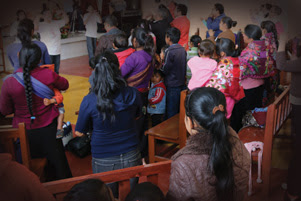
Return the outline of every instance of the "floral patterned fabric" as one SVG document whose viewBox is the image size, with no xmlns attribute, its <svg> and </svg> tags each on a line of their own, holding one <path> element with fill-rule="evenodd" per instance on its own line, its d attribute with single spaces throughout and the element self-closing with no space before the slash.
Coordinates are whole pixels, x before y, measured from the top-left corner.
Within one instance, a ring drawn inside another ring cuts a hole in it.
<svg viewBox="0 0 301 201">
<path fill-rule="evenodd" d="M 273 66 L 271 65 L 266 65 L 270 63 L 270 61 L 269 51 L 267 51 L 264 40 L 257 40 L 259 41 L 254 41 L 248 44 L 248 45 L 242 52 L 239 58 L 241 73 L 242 71 L 241 79 L 250 78 L 261 79 L 265 78 L 270 77 L 273 72 Z"/>
<path fill-rule="evenodd" d="M 228 57 L 226 57 L 219 62 L 218 66 L 205 86 L 208 87 L 213 87 L 221 91 L 225 95 L 227 103 L 227 118 L 230 118 L 235 102 L 236 102 L 241 99 L 245 96 L 244 91 L 241 85 L 239 62 L 238 58 Z"/>
</svg>

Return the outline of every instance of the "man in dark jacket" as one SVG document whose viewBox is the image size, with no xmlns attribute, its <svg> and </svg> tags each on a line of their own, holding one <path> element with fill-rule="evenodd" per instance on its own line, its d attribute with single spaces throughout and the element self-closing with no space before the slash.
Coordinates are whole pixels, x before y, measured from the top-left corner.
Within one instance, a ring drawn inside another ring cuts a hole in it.
<svg viewBox="0 0 301 201">
<path fill-rule="evenodd" d="M 180 30 L 174 27 L 167 29 L 165 40 L 167 45 L 169 45 L 165 52 L 165 60 L 164 65 L 162 69 L 165 75 L 166 95 L 166 109 L 167 107 L 166 115 L 168 119 L 173 116 L 179 112 L 180 96 L 181 91 L 186 88 L 185 84 L 186 70 L 186 51 L 182 46 L 178 44 L 180 37 Z"/>
</svg>

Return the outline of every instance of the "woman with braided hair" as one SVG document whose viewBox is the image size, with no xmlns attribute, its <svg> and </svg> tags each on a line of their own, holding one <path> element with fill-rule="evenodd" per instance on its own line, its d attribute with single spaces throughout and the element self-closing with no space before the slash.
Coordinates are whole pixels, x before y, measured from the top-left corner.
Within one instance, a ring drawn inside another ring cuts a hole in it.
<svg viewBox="0 0 301 201">
<path fill-rule="evenodd" d="M 43 68 L 39 68 L 38 65 L 41 59 L 41 50 L 38 45 L 31 43 L 24 43 L 19 53 L 20 68 L 13 74 L 6 77 L 1 90 L 0 105 L 0 114 L 7 115 L 14 113 L 13 123 L 13 127 L 18 127 L 18 123 L 24 122 L 26 127 L 29 140 L 30 151 L 32 158 L 47 157 L 49 166 L 54 168 L 55 175 L 55 179 L 61 179 L 71 177 L 71 173 L 64 151 L 61 139 L 56 140 L 58 109 L 55 105 L 44 106 L 43 99 L 46 96 L 52 97 L 53 89 L 66 90 L 69 86 L 68 82 L 65 78 L 61 77 L 49 69 Z"/>
</svg>

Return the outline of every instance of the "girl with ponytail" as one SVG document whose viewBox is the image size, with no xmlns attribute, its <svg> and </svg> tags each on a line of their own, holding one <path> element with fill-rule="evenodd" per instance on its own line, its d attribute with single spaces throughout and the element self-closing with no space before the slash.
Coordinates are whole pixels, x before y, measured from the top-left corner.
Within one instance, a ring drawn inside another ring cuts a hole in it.
<svg viewBox="0 0 301 201">
<path fill-rule="evenodd" d="M 248 182 L 248 174 L 250 166 L 250 158 L 248 152 L 240 140 L 234 130 L 228 127 L 227 120 L 225 115 L 226 107 L 226 103 L 225 96 L 218 89 L 207 87 L 193 89 L 187 96 L 185 102 L 185 108 L 186 112 L 185 121 L 186 128 L 190 136 L 187 141 L 186 146 L 177 152 L 172 158 L 171 174 L 170 179 L 169 190 L 167 194 L 167 200 L 179 201 L 198 200 L 231 201 L 238 201 L 243 200 Z"/>
<path fill-rule="evenodd" d="M 82 136 L 87 133 L 92 123 L 91 151 L 92 153 L 92 167 L 93 173 L 103 172 L 135 166 L 141 164 L 141 156 L 138 147 L 138 142 L 137 133 L 135 127 L 135 119 L 141 115 L 141 100 L 140 95 L 137 89 L 128 86 L 120 72 L 118 59 L 116 55 L 110 51 L 106 51 L 96 57 L 94 75 L 90 92 L 83 100 L 80 107 L 77 123 L 75 129 L 75 135 Z M 118 185 L 114 183 L 109 185 L 112 189 L 114 196 L 118 198 Z M 131 182 L 132 187 L 138 180 L 133 178 Z"/>
<path fill-rule="evenodd" d="M 133 46 L 136 51 L 131 54 L 125 61 L 121 68 L 120 68 L 122 76 L 124 77 L 128 85 L 137 88 L 140 93 L 143 103 L 143 109 L 145 112 L 148 102 L 148 89 L 153 72 L 155 61 L 154 56 L 155 52 L 155 48 L 154 43 L 152 36 L 147 33 L 145 29 L 141 28 L 135 28 L 132 34 L 132 40 Z M 139 120 L 137 124 L 142 126 L 138 128 L 140 135 L 139 133 L 141 144 L 141 149 L 143 157 L 148 153 L 147 146 L 147 138 L 144 134 L 144 132 L 147 128 L 146 111 L 143 115 Z"/>
<path fill-rule="evenodd" d="M 19 53 L 22 47 L 22 45 L 27 45 L 31 43 L 36 43 L 34 44 L 38 45 L 41 50 L 41 57 L 38 64 L 39 66 L 45 64 L 51 64 L 51 62 L 49 54 L 46 46 L 44 43 L 37 40 L 33 40 L 32 38 L 34 31 L 34 24 L 32 20 L 25 18 L 19 22 L 17 30 L 17 38 L 15 42 L 11 44 L 7 47 L 7 55 L 9 59 L 9 60 L 14 68 L 14 72 L 15 72 L 21 67 L 19 61 L 18 53 Z"/>
<path fill-rule="evenodd" d="M 66 90 L 69 86 L 68 81 L 64 78 L 59 76 L 55 73 L 48 69 L 38 67 L 42 54 L 40 47 L 37 44 L 30 42 L 23 45 L 19 53 L 20 68 L 13 74 L 8 76 L 5 80 L 1 89 L 0 104 L 0 114 L 7 115 L 14 113 L 13 126 L 17 128 L 19 123 L 24 122 L 29 140 L 30 152 L 32 158 L 47 157 L 48 161 L 48 164 L 55 168 L 55 179 L 64 179 L 72 176 L 65 154 L 61 139 L 56 140 L 57 124 L 57 118 L 59 114 L 57 106 L 53 105 L 45 106 L 43 102 L 44 96 L 43 98 L 39 89 L 43 88 L 51 91 L 55 88 L 62 90 Z"/>
</svg>

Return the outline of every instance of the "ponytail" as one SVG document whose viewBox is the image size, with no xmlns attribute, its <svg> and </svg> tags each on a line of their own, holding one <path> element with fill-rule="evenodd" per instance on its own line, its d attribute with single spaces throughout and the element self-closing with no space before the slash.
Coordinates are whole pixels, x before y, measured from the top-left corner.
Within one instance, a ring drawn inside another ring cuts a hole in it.
<svg viewBox="0 0 301 201">
<path fill-rule="evenodd" d="M 217 195 L 219 201 L 230 201 L 234 200 L 234 194 L 235 186 L 233 168 L 232 145 L 230 141 L 231 136 L 228 130 L 228 126 L 226 116 L 226 99 L 222 92 L 214 88 L 208 87 L 201 87 L 193 90 L 186 96 L 185 104 L 186 116 L 199 125 L 209 133 L 211 139 L 212 147 L 208 163 L 208 170 L 216 179 L 215 183 L 212 183 L 215 187 Z"/>
<path fill-rule="evenodd" d="M 222 18 L 221 21 L 225 24 L 226 24 L 228 29 L 232 29 L 231 28 L 236 26 L 237 25 L 237 21 L 234 21 L 229 17 L 226 16 Z"/>
<path fill-rule="evenodd" d="M 278 49 L 279 46 L 278 35 L 277 31 L 276 26 L 272 21 L 264 21 L 262 22 L 261 23 L 261 29 L 266 29 L 267 33 L 273 33 L 273 34 L 275 41 L 277 49 Z"/>
<path fill-rule="evenodd" d="M 155 51 L 154 42 L 152 36 L 145 31 L 145 29 L 138 27 L 140 28 L 137 28 L 133 31 L 132 38 L 136 38 L 137 44 L 138 42 L 138 47 L 143 47 L 143 50 L 150 54 L 152 56 L 154 56 Z"/>
<path fill-rule="evenodd" d="M 93 83 L 91 88 L 91 92 L 97 96 L 97 107 L 98 111 L 102 113 L 103 120 L 105 120 L 109 114 L 111 122 L 115 121 L 115 116 L 113 99 L 116 92 L 121 88 L 126 86 L 126 81 L 122 78 L 121 73 L 119 69 L 119 64 L 118 59 L 115 54 L 109 51 L 105 51 L 103 54 L 95 56 L 96 61 Z"/>
<path fill-rule="evenodd" d="M 25 43 L 22 47 L 19 54 L 19 61 L 20 65 L 23 69 L 23 78 L 25 87 L 25 91 L 27 106 L 31 117 L 31 123 L 33 123 L 33 122 L 36 117 L 34 116 L 33 107 L 32 95 L 33 89 L 30 75 L 32 70 L 37 67 L 40 61 L 42 55 L 41 50 L 38 45 L 37 45 L 33 43 Z"/>
</svg>

